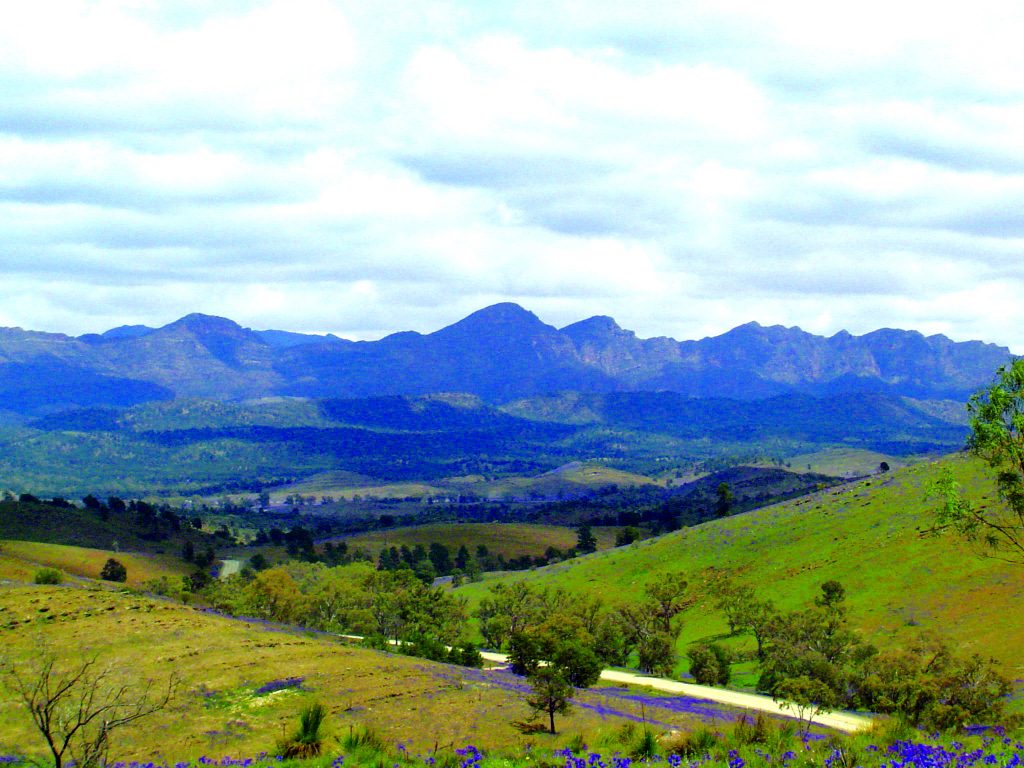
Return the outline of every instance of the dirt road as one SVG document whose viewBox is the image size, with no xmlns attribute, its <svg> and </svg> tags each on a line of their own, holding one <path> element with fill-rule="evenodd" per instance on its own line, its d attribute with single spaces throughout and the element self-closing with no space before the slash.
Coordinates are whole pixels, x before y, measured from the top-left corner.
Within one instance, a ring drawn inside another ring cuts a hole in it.
<svg viewBox="0 0 1024 768">
<path fill-rule="evenodd" d="M 796 714 L 793 709 L 785 709 L 773 699 L 767 696 L 680 682 L 667 679 L 650 677 L 633 673 L 610 670 L 604 670 L 600 677 L 604 681 L 649 687 L 656 690 L 684 695 L 762 712 L 792 716 Z M 831 712 L 814 716 L 815 723 L 846 732 L 855 732 L 869 728 L 873 724 L 869 718 L 844 712 Z M 482 657 L 488 661 L 501 664 L 507 663 L 507 655 L 483 651 Z"/>
</svg>

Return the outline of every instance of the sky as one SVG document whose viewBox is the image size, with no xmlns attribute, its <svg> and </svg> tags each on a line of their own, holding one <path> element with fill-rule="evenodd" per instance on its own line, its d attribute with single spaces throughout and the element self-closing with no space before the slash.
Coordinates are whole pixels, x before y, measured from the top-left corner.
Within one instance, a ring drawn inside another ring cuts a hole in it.
<svg viewBox="0 0 1024 768">
<path fill-rule="evenodd" d="M 1015 0 L 969 2 L 762 0 L 423 2 L 415 0 L 152 1 L 40 1 L 2 5 L 0 24 L 0 325 L 77 335 L 127 324 L 163 325 L 193 311 L 229 317 L 243 325 L 373 339 L 401 329 L 431 332 L 497 301 L 515 301 L 558 328 L 593 315 L 609 315 L 642 337 L 703 338 L 752 320 L 826 334 L 894 327 L 1000 343 L 1024 354 L 1024 29 L 1024 5 Z"/>
</svg>

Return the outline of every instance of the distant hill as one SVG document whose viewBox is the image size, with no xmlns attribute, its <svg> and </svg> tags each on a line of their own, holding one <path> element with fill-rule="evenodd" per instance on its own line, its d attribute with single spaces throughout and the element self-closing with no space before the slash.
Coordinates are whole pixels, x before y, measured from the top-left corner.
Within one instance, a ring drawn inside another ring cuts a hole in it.
<svg viewBox="0 0 1024 768">
<path fill-rule="evenodd" d="M 898 456 L 948 452 L 962 447 L 968 432 L 962 404 L 955 408 L 888 394 L 841 394 L 830 398 L 791 393 L 763 400 L 695 399 L 673 392 L 618 392 L 603 394 L 570 393 L 521 399 L 498 408 L 468 394 L 312 400 L 279 397 L 242 402 L 190 399 L 54 412 L 0 430 L 0 488 L 39 494 L 80 496 L 90 492 L 133 495 L 248 491 L 288 484 L 325 472 L 345 471 L 366 477 L 366 485 L 421 484 L 454 488 L 454 493 L 492 496 L 572 493 L 566 478 L 542 475 L 574 462 L 593 461 L 603 467 L 653 477 L 701 465 L 706 472 L 742 463 L 842 447 Z"/>
<path fill-rule="evenodd" d="M 914 331 L 884 329 L 858 337 L 842 332 L 827 338 L 791 328 L 750 323 L 716 337 L 681 342 L 667 337 L 640 339 L 608 317 L 593 317 L 557 330 L 515 303 L 491 305 L 435 333 L 399 332 L 378 341 L 362 342 L 277 330 L 252 331 L 228 319 L 192 314 L 158 329 L 132 325 L 82 337 L 0 328 L 0 411 L 25 416 L 87 406 L 128 406 L 143 402 L 189 397 L 229 400 L 275 396 L 341 398 L 462 392 L 496 403 L 567 391 L 594 393 L 666 391 L 697 398 L 713 397 L 752 400 L 796 393 L 824 396 L 863 392 L 928 399 L 963 400 L 1012 357 L 1007 348 L 977 341 L 955 342 L 941 335 L 927 337 Z"/>
</svg>

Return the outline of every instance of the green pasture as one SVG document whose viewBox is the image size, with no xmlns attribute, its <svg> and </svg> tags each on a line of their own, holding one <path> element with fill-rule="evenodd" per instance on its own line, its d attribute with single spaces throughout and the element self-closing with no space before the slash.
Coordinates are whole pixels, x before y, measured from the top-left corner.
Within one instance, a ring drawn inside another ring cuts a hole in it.
<svg viewBox="0 0 1024 768">
<path fill-rule="evenodd" d="M 759 597 L 772 599 L 783 610 L 809 605 L 824 581 L 835 578 L 846 587 L 850 621 L 879 647 L 904 642 L 918 631 L 933 630 L 945 636 L 963 652 L 975 652 L 998 659 L 1011 679 L 1024 678 L 1024 613 L 1020 609 L 1024 595 L 1024 567 L 982 557 L 974 546 L 952 537 L 927 536 L 935 500 L 926 500 L 927 490 L 942 465 L 950 466 L 974 501 L 998 504 L 990 479 L 979 462 L 957 455 L 935 463 L 923 463 L 737 516 L 535 570 L 488 577 L 483 581 L 458 588 L 475 605 L 496 580 L 525 580 L 530 583 L 598 595 L 611 602 L 639 599 L 647 582 L 664 572 L 683 571 L 689 574 L 693 607 L 684 614 L 680 650 L 696 640 L 725 638 L 728 632 L 725 620 L 715 607 L 716 586 L 724 575 L 754 587 Z M 735 647 L 752 650 L 752 637 L 729 639 Z"/>
</svg>

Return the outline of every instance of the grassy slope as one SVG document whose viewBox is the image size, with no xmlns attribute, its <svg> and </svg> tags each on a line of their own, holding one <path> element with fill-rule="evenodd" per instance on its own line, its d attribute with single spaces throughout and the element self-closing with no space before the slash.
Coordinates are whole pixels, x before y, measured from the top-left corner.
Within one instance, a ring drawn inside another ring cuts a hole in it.
<svg viewBox="0 0 1024 768">
<path fill-rule="evenodd" d="M 412 755 L 440 747 L 439 758 L 469 743 L 488 749 L 539 740 L 519 734 L 511 723 L 529 714 L 520 694 L 497 685 L 492 679 L 459 668 L 342 645 L 334 639 L 257 622 L 228 619 L 176 604 L 123 592 L 77 586 L 47 587 L 0 583 L 0 652 L 20 663 L 44 640 L 68 663 L 93 652 L 135 678 L 165 681 L 173 670 L 180 676 L 179 693 L 171 707 L 134 727 L 114 732 L 112 758 L 162 761 L 169 765 L 205 755 L 217 761 L 223 756 L 250 757 L 264 750 L 274 754 L 276 739 L 295 728 L 301 708 L 319 700 L 328 708 L 325 747 L 329 757 L 341 751 L 334 739 L 364 725 L 374 729 L 392 749 L 401 740 Z M 0 754 L 40 754 L 40 743 L 21 707 L 0 692 Z M 580 732 L 589 743 L 599 743 L 624 721 L 576 706 L 572 715 L 559 718 L 560 738 L 538 737 L 545 748 L 562 742 Z M 640 715 L 639 703 L 605 698 L 597 691 L 581 694 L 592 705 L 611 705 L 637 719 Z M 254 694 L 257 687 L 285 677 L 304 677 L 303 690 L 290 689 L 262 697 Z M 657 714 L 668 726 L 685 729 L 696 725 L 695 715 L 661 712 Z"/>
<path fill-rule="evenodd" d="M 465 524 L 437 524 L 397 528 L 357 535 L 345 538 L 350 548 L 364 548 L 375 557 L 386 546 L 400 546 L 404 544 L 410 547 L 420 544 L 428 547 L 431 542 L 444 543 L 453 554 L 464 544 L 472 554 L 481 543 L 492 553 L 512 557 L 526 554 L 541 556 L 550 545 L 564 551 L 576 545 L 577 534 L 575 529 L 561 526 L 545 525 L 489 523 L 469 523 Z M 600 551 L 612 547 L 620 528 L 595 527 L 593 531 Z"/>
<path fill-rule="evenodd" d="M 6 540 L 0 542 L 0 577 L 18 579 L 18 574 L 26 574 L 29 581 L 38 568 L 44 566 L 54 567 L 70 575 L 91 579 L 97 579 L 107 559 L 113 557 L 126 566 L 128 586 L 138 586 L 149 580 L 165 576 L 179 578 L 192 572 L 196 568 L 176 557 L 168 555 L 153 555 L 142 553 L 120 552 L 44 543 Z"/>
<path fill-rule="evenodd" d="M 763 509 L 532 572 L 502 576 L 625 600 L 641 594 L 644 584 L 662 572 L 680 570 L 691 574 L 691 590 L 698 603 L 686 614 L 680 647 L 698 639 L 724 635 L 728 627 L 713 606 L 715 577 L 725 571 L 754 586 L 761 597 L 772 597 L 781 608 L 793 608 L 809 603 L 824 580 L 837 579 L 846 586 L 851 619 L 879 646 L 897 642 L 919 629 L 937 629 L 966 651 L 977 651 L 998 658 L 1012 678 L 1024 677 L 1024 663 L 1018 650 L 1024 646 L 1024 616 L 1018 608 L 1024 593 L 1024 568 L 976 556 L 967 544 L 952 538 L 923 537 L 919 531 L 931 525 L 925 487 L 936 476 L 939 465 L 926 463 Z M 995 495 L 980 465 L 963 458 L 945 458 L 975 500 Z M 464 586 L 460 591 L 475 602 L 485 593 L 489 582 Z"/>
<path fill-rule="evenodd" d="M 557 469 L 534 476 L 515 476 L 489 480 L 481 476 L 454 477 L 431 483 L 398 483 L 380 484 L 370 478 L 349 472 L 337 471 L 319 473 L 301 481 L 269 490 L 272 500 L 279 502 L 291 494 L 323 496 L 327 495 L 350 499 L 355 495 L 383 498 L 403 498 L 407 496 L 439 496 L 469 493 L 488 498 L 500 499 L 507 494 L 518 497 L 533 494 L 555 497 L 560 493 L 570 494 L 610 485 L 629 486 L 653 484 L 654 480 L 645 476 L 586 462 L 573 462 Z"/>
<path fill-rule="evenodd" d="M 795 472 L 813 472 L 843 478 L 867 476 L 876 473 L 881 462 L 886 461 L 893 470 L 915 462 L 907 457 L 896 457 L 878 452 L 852 448 L 831 448 L 812 453 L 792 455 L 786 458 L 787 468 Z"/>
</svg>

